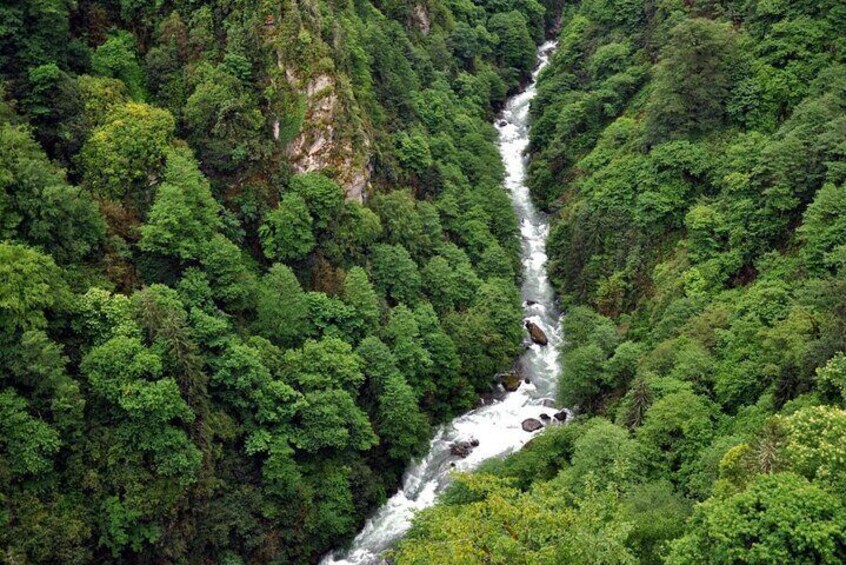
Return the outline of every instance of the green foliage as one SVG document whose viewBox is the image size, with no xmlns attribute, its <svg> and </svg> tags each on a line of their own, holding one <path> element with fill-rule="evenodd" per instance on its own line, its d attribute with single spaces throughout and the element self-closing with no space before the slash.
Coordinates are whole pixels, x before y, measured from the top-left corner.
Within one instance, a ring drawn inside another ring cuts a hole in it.
<svg viewBox="0 0 846 565">
<path fill-rule="evenodd" d="M 126 31 L 119 31 L 111 36 L 95 50 L 91 57 L 91 64 L 94 71 L 101 76 L 122 80 L 134 100 L 144 100 L 145 96 L 144 79 L 143 71 L 137 59 L 136 41 L 133 35 Z"/>
<path fill-rule="evenodd" d="M 60 172 L 48 160 L 43 151 L 24 128 L 3 122 L 0 126 L 0 232 L 4 238 L 13 238 L 40 247 L 51 254 L 58 263 L 65 264 L 81 261 L 89 257 L 101 244 L 105 234 L 105 225 L 96 206 L 84 192 L 67 184 Z"/>
<path fill-rule="evenodd" d="M 204 246 L 213 236 L 221 224 L 219 217 L 219 205 L 213 198 L 207 181 L 200 172 L 192 156 L 187 151 L 175 149 L 168 153 L 163 182 L 157 188 L 154 202 L 149 211 L 145 225 L 141 227 L 141 240 L 138 245 L 142 250 L 176 257 L 182 260 L 198 259 Z"/>
<path fill-rule="evenodd" d="M 272 260 L 296 260 L 304 258 L 315 247 L 315 241 L 312 231 L 313 222 L 306 203 L 301 196 L 295 193 L 286 193 L 281 200 L 277 208 L 268 213 L 258 231 L 265 256 Z"/>
<path fill-rule="evenodd" d="M 60 271 L 51 258 L 23 245 L 0 243 L 0 272 L 4 281 L 0 288 L 0 326 L 5 333 L 43 327 L 47 324 L 46 312 L 54 308 L 61 308 L 67 299 L 67 288 Z"/>
<path fill-rule="evenodd" d="M 114 109 L 105 123 L 94 130 L 82 150 L 81 160 L 86 182 L 96 195 L 120 201 L 126 198 L 138 209 L 143 207 L 151 178 L 155 178 L 163 172 L 170 145 L 173 139 L 175 123 L 169 112 L 136 102 L 130 102 Z"/>
<path fill-rule="evenodd" d="M 796 563 L 840 563 L 844 558 L 844 542 L 843 537 L 844 511 L 841 503 L 816 486 L 793 474 L 762 475 L 744 492 L 722 500 L 716 499 L 707 502 L 698 508 L 692 519 L 692 531 L 673 544 L 667 563 L 770 563 L 774 561 Z"/>
<path fill-rule="evenodd" d="M 375 287 L 380 293 L 398 303 L 414 304 L 419 296 L 421 285 L 421 280 L 418 268 L 406 249 L 400 245 L 379 244 L 373 247 L 371 264 Z"/>
<path fill-rule="evenodd" d="M 343 301 L 354 309 L 366 328 L 375 329 L 381 317 L 381 309 L 378 297 L 370 281 L 366 271 L 360 267 L 353 267 L 347 274 L 344 280 L 343 295 Z"/>
<path fill-rule="evenodd" d="M 0 7 L 0 254 L 4 278 L 0 288 L 0 521 L 0 545 L 9 561 L 25 563 L 80 563 L 139 560 L 306 563 L 345 542 L 396 486 L 409 459 L 423 454 L 434 424 L 472 406 L 495 372 L 510 366 L 523 338 L 517 282 L 519 231 L 503 182 L 492 116 L 534 65 L 534 48 L 559 15 L 558 2 L 490 2 L 477 5 L 288 4 L 39 0 Z"/>
<path fill-rule="evenodd" d="M 649 128 L 652 136 L 657 139 L 706 132 L 720 124 L 725 115 L 725 106 L 731 91 L 731 68 L 736 49 L 735 40 L 729 25 L 698 18 L 683 21 L 673 28 L 656 70 L 655 83 L 649 106 Z"/>
<path fill-rule="evenodd" d="M 44 475 L 53 470 L 53 458 L 60 449 L 61 441 L 57 432 L 45 422 L 28 414 L 28 402 L 12 390 L 5 390 L 0 393 L 0 429 L 3 439 L 0 445 L 0 458 L 4 467 L 15 478 L 30 476 L 36 477 Z"/>
<path fill-rule="evenodd" d="M 330 224 L 343 207 L 344 195 L 343 191 L 337 183 L 320 173 L 306 173 L 308 174 L 297 175 L 291 178 L 289 189 L 295 194 L 301 196 L 314 220 L 314 228 L 319 231 L 326 230 Z"/>
<path fill-rule="evenodd" d="M 258 287 L 258 295 L 256 303 L 256 312 L 257 316 L 256 325 L 260 334 L 282 345 L 296 345 L 302 341 L 308 324 L 308 303 L 299 282 L 291 269 L 283 264 L 278 263 L 273 265 L 266 275 L 262 279 Z"/>
</svg>

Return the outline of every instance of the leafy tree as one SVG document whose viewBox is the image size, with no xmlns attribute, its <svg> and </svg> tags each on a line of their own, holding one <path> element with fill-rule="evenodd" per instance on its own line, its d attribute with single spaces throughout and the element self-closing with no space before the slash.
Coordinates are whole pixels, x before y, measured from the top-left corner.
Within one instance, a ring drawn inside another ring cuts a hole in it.
<svg viewBox="0 0 846 565">
<path fill-rule="evenodd" d="M 421 281 L 419 271 L 417 266 L 406 249 L 399 245 L 379 244 L 373 247 L 371 263 L 374 285 L 378 291 L 397 303 L 414 304 L 419 296 Z"/>
<path fill-rule="evenodd" d="M 58 263 L 63 264 L 81 261 L 88 258 L 101 244 L 105 234 L 105 224 L 96 206 L 84 192 L 67 184 L 57 169 L 48 161 L 47 157 L 24 128 L 0 123 L 0 233 L 6 238 L 15 238 L 40 247 L 51 254 Z"/>
<path fill-rule="evenodd" d="M 183 111 L 189 142 L 197 149 L 199 158 L 217 171 L 227 173 L 267 155 L 267 138 L 264 131 L 265 118 L 261 112 L 255 95 L 241 79 L 233 75 L 223 64 L 213 68 L 205 64 L 197 70 L 197 83 L 185 104 Z"/>
<path fill-rule="evenodd" d="M 110 36 L 92 55 L 91 62 L 94 71 L 98 74 L 106 77 L 119 79 L 126 85 L 133 99 L 140 101 L 145 99 L 144 77 L 143 72 L 138 60 L 135 37 L 127 31 L 120 31 Z"/>
<path fill-rule="evenodd" d="M 19 480 L 28 477 L 43 477 L 53 470 L 53 459 L 60 449 L 62 442 L 56 430 L 44 421 L 30 414 L 27 401 L 13 390 L 5 389 L 0 394 L 0 429 L 3 439 L 0 443 L 0 458 L 11 476 Z"/>
<path fill-rule="evenodd" d="M 512 88 L 516 87 L 518 80 L 528 75 L 535 63 L 535 47 L 524 15 L 516 10 L 493 14 L 489 19 L 486 25 L 487 29 L 497 37 L 494 49 L 494 54 L 499 67 L 506 71 L 505 81 Z"/>
<path fill-rule="evenodd" d="M 304 393 L 303 406 L 298 412 L 298 425 L 293 438 L 294 445 L 299 449 L 314 453 L 322 449 L 330 448 L 342 450 L 348 448 L 356 450 L 366 450 L 376 444 L 378 440 L 366 416 L 357 406 L 348 392 L 338 389 L 330 389 Z"/>
<path fill-rule="evenodd" d="M 393 458 L 400 461 L 407 461 L 412 458 L 423 455 L 429 438 L 429 426 L 425 417 L 417 406 L 415 391 L 411 388 L 402 376 L 397 373 L 386 378 L 379 395 L 379 405 L 377 419 L 377 429 L 379 436 L 386 445 L 388 454 Z"/>
<path fill-rule="evenodd" d="M 704 400 L 690 392 L 677 392 L 669 394 L 654 402 L 647 412 L 643 423 L 637 430 L 637 437 L 647 449 L 646 455 L 649 462 L 654 465 L 670 478 L 683 479 L 688 474 L 699 452 L 711 439 L 713 432 L 710 409 Z"/>
<path fill-rule="evenodd" d="M 299 282 L 291 269 L 280 263 L 275 263 L 259 283 L 256 305 L 257 318 L 256 323 L 257 330 L 266 337 L 283 345 L 296 345 L 302 341 L 308 327 L 308 305 L 305 295 Z"/>
<path fill-rule="evenodd" d="M 374 329 L 381 318 L 381 307 L 376 293 L 365 270 L 360 267 L 353 267 L 347 274 L 344 280 L 343 295 L 344 302 L 352 307 L 362 321 L 365 328 Z"/>
<path fill-rule="evenodd" d="M 334 181 L 319 173 L 308 173 L 293 176 L 290 181 L 289 190 L 295 194 L 299 195 L 306 204 L 314 220 L 314 228 L 319 231 L 326 230 L 342 209 L 344 204 L 344 193 L 341 187 Z"/>
<path fill-rule="evenodd" d="M 329 337 L 319 341 L 307 340 L 301 349 L 288 351 L 285 355 L 285 367 L 289 380 L 305 391 L 332 388 L 342 388 L 353 394 L 357 392 L 364 381 L 360 359 L 349 344 L 337 338 Z"/>
<path fill-rule="evenodd" d="M 416 394 L 418 398 L 434 391 L 434 384 L 431 379 L 430 370 L 432 366 L 432 359 L 423 344 L 419 325 L 412 311 L 401 304 L 390 310 L 388 322 L 384 329 L 384 336 L 391 347 L 401 372 Z"/>
<path fill-rule="evenodd" d="M 114 109 L 105 123 L 94 130 L 82 150 L 81 160 L 85 181 L 98 196 L 121 201 L 127 198 L 137 210 L 145 207 L 150 182 L 163 172 L 169 148 L 173 139 L 175 124 L 173 116 L 167 111 L 154 108 L 142 103 L 130 102 Z"/>
<path fill-rule="evenodd" d="M 46 312 L 54 308 L 59 308 L 65 305 L 68 298 L 68 289 L 59 269 L 51 258 L 23 245 L 4 243 L 0 243 L 0 272 L 5 283 L 0 286 L 0 326 L 6 332 L 44 327 L 47 323 Z"/>
<path fill-rule="evenodd" d="M 259 235 L 265 256 L 274 260 L 296 260 L 304 258 L 311 252 L 315 245 L 315 240 L 312 231 L 312 219 L 305 201 L 297 193 L 285 193 L 277 208 L 268 213 L 259 229 Z"/>
<path fill-rule="evenodd" d="M 775 561 L 798 563 L 838 563 L 844 559 L 844 542 L 843 537 L 844 511 L 839 501 L 801 477 L 790 473 L 760 476 L 743 492 L 727 498 L 710 500 L 698 508 L 692 519 L 693 528 L 682 538 L 672 543 L 667 563 L 769 563 Z"/>
<path fill-rule="evenodd" d="M 241 250 L 222 234 L 215 234 L 205 245 L 200 260 L 205 272 L 208 276 L 214 297 L 227 307 L 236 310 L 245 310 L 253 305 L 256 288 L 256 282 L 253 274 L 246 264 Z"/>
<path fill-rule="evenodd" d="M 825 184 L 816 194 L 814 200 L 808 207 L 804 215 L 804 222 L 799 232 L 804 241 L 803 252 L 807 266 L 813 273 L 824 273 L 835 267 L 841 267 L 843 258 L 843 246 L 846 242 L 846 227 L 843 223 L 843 213 L 845 186 L 838 187 L 833 184 Z"/>
<path fill-rule="evenodd" d="M 684 20 L 674 27 L 656 70 L 655 86 L 651 98 L 649 109 L 649 126 L 653 137 L 661 138 L 708 131 L 719 124 L 725 115 L 725 106 L 729 96 L 732 83 L 730 68 L 736 55 L 735 36 L 728 25 L 700 18 Z"/>
<path fill-rule="evenodd" d="M 163 183 L 157 187 L 155 199 L 141 232 L 140 248 L 146 251 L 175 256 L 182 260 L 195 259 L 199 258 L 204 247 L 221 225 L 219 214 L 220 207 L 213 197 L 208 182 L 199 170 L 192 156 L 188 151 L 173 149 L 168 154 Z"/>
</svg>

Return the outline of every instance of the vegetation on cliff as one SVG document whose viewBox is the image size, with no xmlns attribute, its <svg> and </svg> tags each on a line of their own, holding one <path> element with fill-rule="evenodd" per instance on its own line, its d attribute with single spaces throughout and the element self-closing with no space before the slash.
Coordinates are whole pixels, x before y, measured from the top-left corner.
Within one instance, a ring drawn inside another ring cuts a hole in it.
<svg viewBox="0 0 846 565">
<path fill-rule="evenodd" d="M 13 0 L 0 7 L 0 485 L 0 549 L 9 563 L 135 562 L 140 563 L 304 563 L 346 540 L 395 487 L 406 462 L 426 447 L 431 425 L 468 408 L 497 372 L 509 366 L 522 340 L 517 280 L 518 226 L 502 186 L 502 170 L 490 121 L 500 103 L 526 78 L 534 62 L 534 47 L 559 10 L 555 2 L 432 0 L 420 3 L 239 0 Z"/>
</svg>

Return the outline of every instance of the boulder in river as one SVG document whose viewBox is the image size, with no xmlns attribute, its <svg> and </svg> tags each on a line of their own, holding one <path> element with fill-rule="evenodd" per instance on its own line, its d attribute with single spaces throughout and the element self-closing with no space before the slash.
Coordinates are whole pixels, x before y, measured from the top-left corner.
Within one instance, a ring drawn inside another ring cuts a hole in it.
<svg viewBox="0 0 846 565">
<path fill-rule="evenodd" d="M 450 448 L 450 454 L 462 458 L 469 456 L 475 446 L 473 444 L 473 440 L 468 441 L 458 441 L 452 444 Z"/>
<path fill-rule="evenodd" d="M 522 380 L 519 374 L 515 370 L 510 372 L 501 374 L 499 377 L 499 381 L 507 392 L 513 392 L 517 390 L 520 386 Z"/>
<path fill-rule="evenodd" d="M 529 418 L 524 420 L 521 425 L 523 430 L 527 432 L 534 432 L 544 427 L 543 426 L 542 422 L 534 418 Z"/>
<path fill-rule="evenodd" d="M 555 403 L 552 399 L 546 398 L 542 400 L 541 404 L 543 407 L 550 408 L 555 408 Z"/>
<path fill-rule="evenodd" d="M 534 306 L 534 305 L 538 304 L 538 302 L 534 300 L 526 300 L 525 305 L 528 307 Z"/>
<path fill-rule="evenodd" d="M 551 419 L 551 418 L 548 414 L 544 413 L 541 413 L 539 417 L 540 417 L 541 420 L 545 422 L 549 422 Z"/>
<path fill-rule="evenodd" d="M 566 422 L 566 421 L 568 417 L 568 413 L 566 410 L 562 410 L 556 413 L 555 413 L 553 417 L 557 420 L 561 422 Z"/>
<path fill-rule="evenodd" d="M 533 342 L 542 346 L 546 346 L 548 343 L 548 339 L 546 335 L 542 329 L 536 324 L 528 320 L 525 322 L 525 326 L 529 332 L 531 338 Z"/>
<path fill-rule="evenodd" d="M 497 125 L 500 127 L 504 127 L 508 125 L 508 122 L 504 119 L 500 119 L 499 121 L 498 119 Z"/>
</svg>

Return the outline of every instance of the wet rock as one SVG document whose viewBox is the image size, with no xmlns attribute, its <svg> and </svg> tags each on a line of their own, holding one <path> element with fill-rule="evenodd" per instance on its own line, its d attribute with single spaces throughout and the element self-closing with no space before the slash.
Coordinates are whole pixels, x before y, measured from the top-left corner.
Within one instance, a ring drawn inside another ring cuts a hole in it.
<svg viewBox="0 0 846 565">
<path fill-rule="evenodd" d="M 538 302 L 534 300 L 526 300 L 525 305 L 528 307 L 530 307 L 538 304 Z"/>
<path fill-rule="evenodd" d="M 555 402 L 551 399 L 546 398 L 548 399 L 543 399 L 542 403 L 540 404 L 544 407 L 549 408 L 555 408 Z"/>
<path fill-rule="evenodd" d="M 485 406 L 493 404 L 498 401 L 502 400 L 505 396 L 505 392 L 497 386 L 497 390 L 493 390 L 485 392 L 480 393 L 479 396 L 478 406 Z"/>
<path fill-rule="evenodd" d="M 499 121 L 498 119 L 497 125 L 500 127 L 504 127 L 508 125 L 508 122 L 504 119 L 500 119 Z"/>
<path fill-rule="evenodd" d="M 557 420 L 561 422 L 566 422 L 567 418 L 568 418 L 568 414 L 566 410 L 562 410 L 556 413 L 555 413 L 553 417 Z"/>
<path fill-rule="evenodd" d="M 478 440 L 474 446 L 473 444 L 473 440 L 468 441 L 458 441 L 452 444 L 450 448 L 450 454 L 461 458 L 465 458 L 470 455 L 474 447 L 478 446 Z"/>
<path fill-rule="evenodd" d="M 480 441 L 478 439 L 474 438 L 473 437 L 470 441 L 470 445 L 473 447 L 477 447 L 480 445 Z"/>
<path fill-rule="evenodd" d="M 526 377 L 524 380 L 524 383 L 527 384 L 531 384 L 531 382 L 530 378 Z"/>
<path fill-rule="evenodd" d="M 540 417 L 541 420 L 545 422 L 549 422 L 551 419 L 551 418 L 548 414 L 544 413 L 541 413 L 539 417 Z"/>
<path fill-rule="evenodd" d="M 543 423 L 535 418 L 529 418 L 524 420 L 521 425 L 523 430 L 527 432 L 534 432 L 543 428 Z"/>
<path fill-rule="evenodd" d="M 536 324 L 528 320 L 525 322 L 525 326 L 529 332 L 531 338 L 533 342 L 542 346 L 546 346 L 548 343 L 548 339 L 546 335 L 542 329 Z"/>
<path fill-rule="evenodd" d="M 511 371 L 511 372 L 500 375 L 499 380 L 503 387 L 507 392 L 513 392 L 517 390 L 520 386 L 522 380 L 519 374 L 515 371 Z"/>
</svg>

